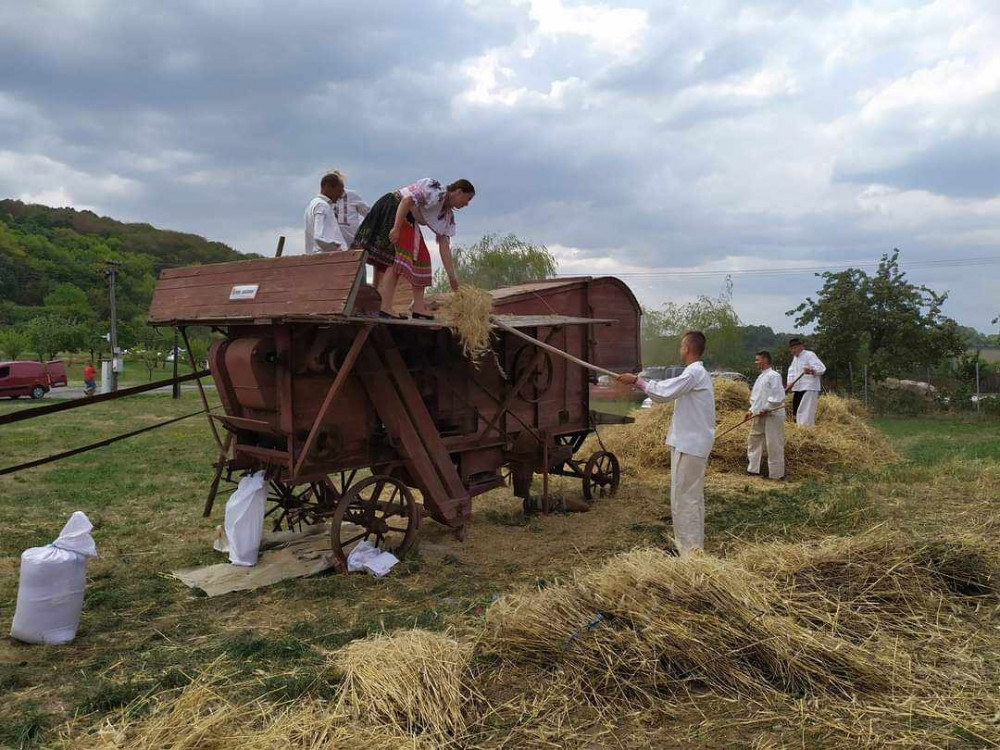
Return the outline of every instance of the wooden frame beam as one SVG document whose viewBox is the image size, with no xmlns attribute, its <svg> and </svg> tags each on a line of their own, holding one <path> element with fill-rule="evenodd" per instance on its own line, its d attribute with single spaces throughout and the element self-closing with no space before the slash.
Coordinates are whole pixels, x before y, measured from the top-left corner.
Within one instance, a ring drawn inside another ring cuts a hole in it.
<svg viewBox="0 0 1000 750">
<path fill-rule="evenodd" d="M 372 324 L 367 324 L 360 329 L 353 341 L 345 359 L 327 393 L 314 421 L 292 473 L 292 482 L 300 474 L 319 434 L 319 430 L 340 390 L 353 370 L 356 361 L 373 328 Z"/>
</svg>

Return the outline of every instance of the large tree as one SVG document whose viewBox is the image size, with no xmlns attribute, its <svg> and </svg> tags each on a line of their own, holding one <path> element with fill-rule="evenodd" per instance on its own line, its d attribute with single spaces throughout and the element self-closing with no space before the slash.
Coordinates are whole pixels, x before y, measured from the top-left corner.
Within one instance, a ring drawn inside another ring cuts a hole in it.
<svg viewBox="0 0 1000 750">
<path fill-rule="evenodd" d="M 489 290 L 553 276 L 557 269 L 557 261 L 545 246 L 537 245 L 520 239 L 514 234 L 501 235 L 489 233 L 469 247 L 457 247 L 452 249 L 456 273 L 460 282 Z M 444 271 L 439 269 L 432 292 L 447 292 L 450 288 Z"/>
<path fill-rule="evenodd" d="M 825 281 L 816 298 L 808 298 L 787 315 L 796 315 L 796 326 L 816 326 L 813 344 L 828 367 L 843 376 L 867 363 L 873 376 L 879 378 L 917 366 L 932 366 L 965 350 L 956 322 L 942 314 L 942 307 L 949 294 L 939 294 L 925 286 L 909 283 L 899 265 L 899 249 L 883 256 L 874 275 L 855 269 L 817 274 Z"/>
</svg>

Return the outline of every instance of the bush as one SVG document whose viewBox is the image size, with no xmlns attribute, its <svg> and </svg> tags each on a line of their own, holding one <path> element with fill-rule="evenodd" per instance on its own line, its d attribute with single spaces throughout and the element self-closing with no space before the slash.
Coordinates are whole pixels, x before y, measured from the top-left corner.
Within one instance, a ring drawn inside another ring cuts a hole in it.
<svg viewBox="0 0 1000 750">
<path fill-rule="evenodd" d="M 891 388 L 883 384 L 876 384 L 870 392 L 869 408 L 875 414 L 881 416 L 917 416 L 927 414 L 935 409 L 935 400 L 929 397 L 900 388 Z"/>
</svg>

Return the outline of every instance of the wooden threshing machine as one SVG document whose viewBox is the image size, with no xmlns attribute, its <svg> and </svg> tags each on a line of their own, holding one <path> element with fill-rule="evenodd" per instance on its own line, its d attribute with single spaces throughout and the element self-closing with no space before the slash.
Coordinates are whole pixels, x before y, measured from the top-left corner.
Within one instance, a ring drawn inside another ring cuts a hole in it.
<svg viewBox="0 0 1000 750">
<path fill-rule="evenodd" d="M 149 323 L 158 326 L 210 326 L 223 336 L 209 349 L 209 366 L 225 413 L 209 416 L 221 456 L 205 514 L 209 512 L 221 475 L 266 469 L 273 503 L 267 513 L 276 528 L 331 521 L 333 547 L 341 560 L 363 538 L 400 554 L 412 546 L 424 514 L 462 535 L 471 513 L 471 497 L 509 483 L 528 512 L 555 510 L 560 500 L 548 492 L 549 474 L 579 477 L 587 500 L 616 492 L 620 476 L 617 457 L 604 451 L 577 458 L 585 439 L 599 424 L 629 420 L 590 411 L 588 370 L 506 331 L 497 329 L 492 351 L 476 366 L 464 357 L 454 334 L 434 321 L 377 318 L 379 295 L 366 281 L 362 253 L 348 252 L 274 258 L 164 270 L 154 293 Z M 573 278 L 535 282 L 493 291 L 494 314 L 508 326 L 584 360 L 614 371 L 636 371 L 640 368 L 639 305 L 627 286 L 615 278 Z M 530 493 L 534 474 L 542 474 L 542 492 L 537 498 Z"/>
</svg>

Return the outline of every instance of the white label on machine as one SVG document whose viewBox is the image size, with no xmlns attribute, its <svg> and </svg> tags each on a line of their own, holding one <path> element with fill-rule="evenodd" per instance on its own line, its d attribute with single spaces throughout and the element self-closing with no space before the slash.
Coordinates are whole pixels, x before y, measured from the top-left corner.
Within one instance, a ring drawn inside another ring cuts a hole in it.
<svg viewBox="0 0 1000 750">
<path fill-rule="evenodd" d="M 237 285 L 233 286 L 230 293 L 229 300 L 243 300 L 254 299 L 257 293 L 260 284 L 248 284 L 246 285 Z"/>
</svg>

